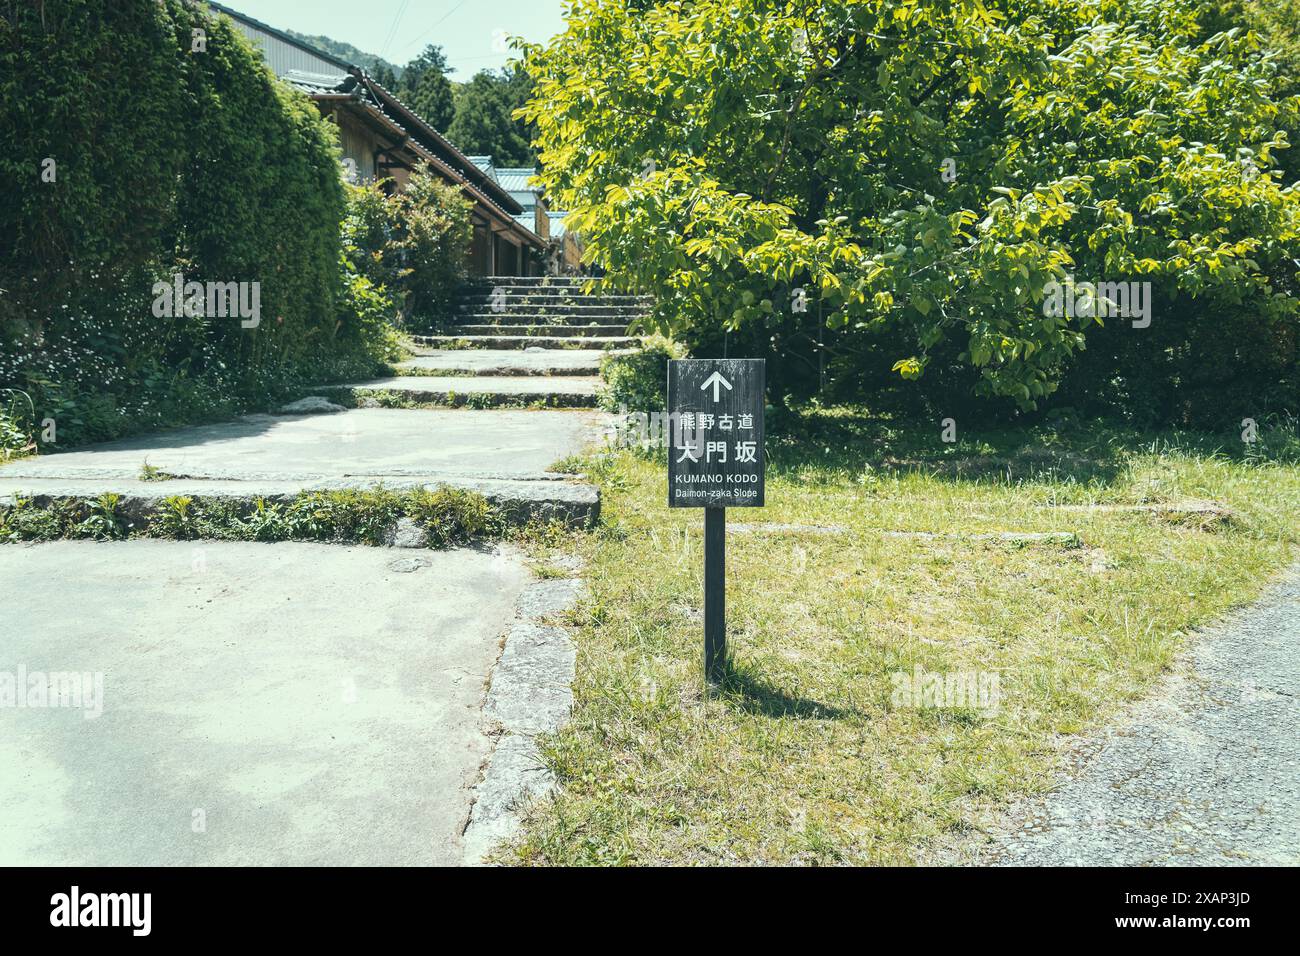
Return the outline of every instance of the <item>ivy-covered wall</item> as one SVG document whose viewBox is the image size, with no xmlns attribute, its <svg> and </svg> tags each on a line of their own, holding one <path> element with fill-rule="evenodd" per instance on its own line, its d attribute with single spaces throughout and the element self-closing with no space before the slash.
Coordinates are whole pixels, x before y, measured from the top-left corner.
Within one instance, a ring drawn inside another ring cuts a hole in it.
<svg viewBox="0 0 1300 956">
<path fill-rule="evenodd" d="M 0 389 L 20 390 L 32 399 L 35 420 L 25 422 L 30 435 L 47 418 L 56 424 L 57 445 L 107 438 L 143 428 L 228 414 L 281 398 L 303 382 L 371 371 L 387 340 L 374 321 L 363 321 L 350 297 L 338 226 L 345 210 L 334 130 L 306 98 L 275 80 L 257 53 L 228 22 L 180 0 L 49 0 L 0 4 Z M 256 290 L 257 317 L 160 305 L 158 283 L 244 283 L 243 292 Z M 0 391 L 0 415 L 33 417 L 27 398 Z"/>
</svg>

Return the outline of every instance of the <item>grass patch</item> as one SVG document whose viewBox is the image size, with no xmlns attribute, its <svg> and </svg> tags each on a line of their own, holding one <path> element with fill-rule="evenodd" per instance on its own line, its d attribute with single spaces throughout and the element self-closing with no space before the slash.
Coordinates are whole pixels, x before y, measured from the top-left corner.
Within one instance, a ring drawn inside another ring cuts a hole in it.
<svg viewBox="0 0 1300 956">
<path fill-rule="evenodd" d="M 320 391 L 329 399 L 347 408 L 374 407 L 391 409 L 428 410 L 463 408 L 474 410 L 497 409 L 526 410 L 539 410 L 571 407 L 562 395 L 548 395 L 529 399 L 518 396 L 478 392 L 457 392 L 453 389 L 445 393 L 421 392 L 415 393 L 399 389 L 383 389 L 355 387 Z"/>
<path fill-rule="evenodd" d="M 176 476 L 152 465 L 146 460 L 142 465 L 138 477 L 141 482 L 161 482 L 174 480 Z"/>
<path fill-rule="evenodd" d="M 398 491 L 383 489 L 306 492 L 281 500 L 256 499 L 249 503 L 178 495 L 165 497 L 158 506 L 145 513 L 118 494 L 106 494 L 94 499 L 41 502 L 21 497 L 8 506 L 0 506 L 0 543 L 65 539 L 165 538 L 178 540 L 283 541 L 383 544 L 388 530 L 404 516 L 425 527 L 429 548 L 446 548 L 473 540 L 500 536 L 505 529 L 501 515 L 482 495 L 466 490 L 441 486 Z"/>
<path fill-rule="evenodd" d="M 543 739 L 543 753 L 563 787 L 529 816 L 524 835 L 503 857 L 526 864 L 777 863 L 906 864 L 981 827 L 1011 799 L 1051 786 L 1067 736 L 1094 729 L 1150 688 L 1196 628 L 1256 595 L 1297 553 L 1300 501 L 1300 446 L 1293 425 L 1274 429 L 1248 449 L 1232 436 L 1127 433 L 1094 426 L 1065 434 L 1045 427 L 965 436 L 954 446 L 883 420 L 835 409 L 784 421 L 770 448 L 766 509 L 732 509 L 728 520 L 783 525 L 779 530 L 728 535 L 728 615 L 732 668 L 722 689 L 709 693 L 701 681 L 702 514 L 666 507 L 665 468 L 651 456 L 620 450 L 565 463 L 602 486 L 602 527 L 565 545 L 585 558 L 589 596 L 568 618 L 578 645 L 575 712 L 567 729 Z M 997 708 L 915 706 L 896 695 L 898 676 L 924 673 L 997 675 Z M 1215 501 L 1233 511 L 1233 522 L 1208 528 L 1137 511 L 1057 509 L 1057 505 L 1187 500 Z M 977 537 L 1004 532 L 1077 532 L 1084 547 Z M 930 532 L 933 536 L 892 536 L 885 531 Z"/>
</svg>

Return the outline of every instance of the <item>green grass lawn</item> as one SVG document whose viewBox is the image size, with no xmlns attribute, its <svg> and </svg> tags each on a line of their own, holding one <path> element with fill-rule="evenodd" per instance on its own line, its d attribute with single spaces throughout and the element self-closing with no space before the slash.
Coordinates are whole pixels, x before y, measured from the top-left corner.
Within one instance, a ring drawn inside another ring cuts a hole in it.
<svg viewBox="0 0 1300 956">
<path fill-rule="evenodd" d="M 588 599 L 569 618 L 579 648 L 573 720 L 564 731 L 544 739 L 544 753 L 562 788 L 530 814 L 523 838 L 502 857 L 527 864 L 733 863 L 907 863 L 978 830 L 1012 798 L 1050 786 L 1070 736 L 1095 728 L 1148 689 L 1198 627 L 1254 596 L 1298 553 L 1300 450 L 1294 424 L 1262 432 L 1260 444 L 1246 448 L 1232 436 L 1141 435 L 1094 428 L 1064 432 L 1041 429 L 963 436 L 955 446 L 928 435 L 840 411 L 811 413 L 783 430 L 802 439 L 770 438 L 766 509 L 731 509 L 728 520 L 814 527 L 728 534 L 728 631 L 734 671 L 720 692 L 705 691 L 701 677 L 702 513 L 667 508 L 665 469 L 656 459 L 629 451 L 606 452 L 566 464 L 598 481 L 605 495 L 602 527 L 576 544 L 587 560 Z M 916 706 L 894 699 L 896 674 L 997 675 L 997 708 Z M 1231 510 L 1231 518 L 1056 507 L 1177 502 L 1211 500 Z M 980 540 L 973 534 L 1003 532 L 1077 531 L 1081 543 Z M 936 537 L 885 534 L 932 531 Z"/>
</svg>

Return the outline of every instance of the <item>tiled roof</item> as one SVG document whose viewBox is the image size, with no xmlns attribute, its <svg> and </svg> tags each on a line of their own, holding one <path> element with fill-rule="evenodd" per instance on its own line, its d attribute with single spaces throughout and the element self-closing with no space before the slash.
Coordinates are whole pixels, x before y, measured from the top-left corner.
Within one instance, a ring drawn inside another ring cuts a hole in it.
<svg viewBox="0 0 1300 956">
<path fill-rule="evenodd" d="M 281 79 L 293 86 L 307 93 L 324 92 L 350 92 L 357 86 L 357 80 L 349 74 L 326 74 L 295 70 L 290 70 L 282 75 Z"/>
<path fill-rule="evenodd" d="M 308 95 L 349 94 L 367 109 L 382 116 L 384 121 L 408 136 L 417 149 L 443 163 L 475 188 L 480 196 L 503 216 L 519 223 L 537 244 L 543 242 L 526 222 L 520 222 L 515 207 L 521 206 L 508 191 L 502 189 L 491 166 L 491 157 L 468 157 L 402 102 L 395 94 L 378 84 L 360 67 L 318 50 L 224 5 L 213 3 L 215 9 L 298 48 L 319 56 L 322 61 L 338 65 L 344 73 L 320 73 L 294 69 L 284 70 L 280 78 Z M 480 165 L 478 160 L 487 160 L 487 169 Z"/>
</svg>

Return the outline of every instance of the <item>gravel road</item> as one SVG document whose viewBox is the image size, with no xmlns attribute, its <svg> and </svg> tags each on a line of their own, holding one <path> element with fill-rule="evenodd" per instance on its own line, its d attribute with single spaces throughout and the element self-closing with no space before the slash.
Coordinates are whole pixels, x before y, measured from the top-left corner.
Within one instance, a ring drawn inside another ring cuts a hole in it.
<svg viewBox="0 0 1300 956">
<path fill-rule="evenodd" d="M 1197 636 L 1181 665 L 1122 723 L 1097 741 L 1081 773 L 1051 794 L 1021 803 L 1007 817 L 1012 823 L 991 844 L 973 851 L 974 861 L 989 865 L 1300 865 L 1300 566 L 1296 566 L 1260 600 Z"/>
</svg>

